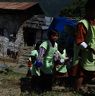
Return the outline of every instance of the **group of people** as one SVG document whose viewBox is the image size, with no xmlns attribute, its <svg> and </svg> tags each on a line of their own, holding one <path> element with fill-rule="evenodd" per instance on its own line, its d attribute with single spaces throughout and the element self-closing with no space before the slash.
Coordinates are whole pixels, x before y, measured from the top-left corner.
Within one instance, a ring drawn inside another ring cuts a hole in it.
<svg viewBox="0 0 95 96">
<path fill-rule="evenodd" d="M 52 85 L 54 81 L 54 78 L 59 78 L 59 85 L 66 84 L 67 84 L 68 80 L 71 84 L 73 84 L 72 87 L 79 91 L 81 88 L 82 90 L 82 85 L 86 83 L 84 81 L 90 80 L 95 81 L 95 43 L 94 45 L 95 39 L 95 11 L 94 0 L 88 0 L 85 6 L 85 14 L 86 14 L 84 18 L 78 22 L 77 27 L 77 28 L 74 39 L 75 40 L 73 48 L 74 48 L 73 53 L 74 54 L 73 57 L 72 67 L 68 70 L 66 65 L 69 59 L 66 53 L 66 50 L 63 43 L 60 48 L 58 45 L 57 40 L 58 40 L 60 36 L 58 31 L 54 28 L 49 29 L 48 32 L 47 37 L 48 35 L 48 40 L 43 42 L 38 43 L 36 47 L 32 52 L 31 50 L 31 57 L 33 62 L 32 69 L 32 87 L 35 88 L 35 86 L 43 91 L 48 91 L 52 90 Z M 68 75 L 71 79 L 72 78 L 70 82 L 68 79 Z M 35 59 L 34 57 L 35 55 Z"/>
</svg>

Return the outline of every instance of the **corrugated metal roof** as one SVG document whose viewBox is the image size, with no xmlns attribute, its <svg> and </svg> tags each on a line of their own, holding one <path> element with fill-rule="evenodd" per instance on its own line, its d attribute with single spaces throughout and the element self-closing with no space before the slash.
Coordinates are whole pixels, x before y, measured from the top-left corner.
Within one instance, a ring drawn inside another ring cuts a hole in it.
<svg viewBox="0 0 95 96">
<path fill-rule="evenodd" d="M 37 4 L 39 2 L 0 2 L 0 9 L 10 9 L 23 10 L 27 9 Z"/>
</svg>

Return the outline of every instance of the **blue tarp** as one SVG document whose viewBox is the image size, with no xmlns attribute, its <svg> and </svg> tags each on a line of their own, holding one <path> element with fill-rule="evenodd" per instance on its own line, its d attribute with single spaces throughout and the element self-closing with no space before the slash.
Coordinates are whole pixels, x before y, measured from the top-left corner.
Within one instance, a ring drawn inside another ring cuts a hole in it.
<svg viewBox="0 0 95 96">
<path fill-rule="evenodd" d="M 70 26 L 74 28 L 76 26 L 77 22 L 77 20 L 65 17 L 55 17 L 52 22 L 49 28 L 50 29 L 55 29 L 57 32 L 61 33 L 65 32 L 64 27 L 65 26 Z"/>
</svg>

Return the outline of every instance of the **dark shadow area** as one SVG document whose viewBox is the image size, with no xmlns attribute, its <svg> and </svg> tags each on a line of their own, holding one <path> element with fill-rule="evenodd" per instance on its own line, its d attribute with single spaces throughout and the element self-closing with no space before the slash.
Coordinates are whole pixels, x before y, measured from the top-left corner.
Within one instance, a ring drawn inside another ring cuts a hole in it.
<svg viewBox="0 0 95 96">
<path fill-rule="evenodd" d="M 20 86 L 21 92 L 26 92 L 26 91 L 30 93 L 31 93 L 32 90 L 31 85 L 31 78 L 26 77 L 22 77 L 20 80 Z"/>
<path fill-rule="evenodd" d="M 38 30 L 34 29 L 33 29 L 29 27 L 24 27 L 23 29 L 24 33 L 23 31 L 24 39 L 25 44 L 27 44 L 27 46 L 33 46 L 34 43 L 35 45 L 36 39 L 36 31 Z"/>
<path fill-rule="evenodd" d="M 29 92 L 27 93 L 31 94 L 32 92 L 38 94 L 42 94 L 43 93 L 41 89 L 42 88 L 38 86 L 40 86 L 39 79 L 39 77 L 31 77 L 25 76 L 27 77 L 22 77 L 20 80 L 20 87 L 21 93 Z"/>
</svg>

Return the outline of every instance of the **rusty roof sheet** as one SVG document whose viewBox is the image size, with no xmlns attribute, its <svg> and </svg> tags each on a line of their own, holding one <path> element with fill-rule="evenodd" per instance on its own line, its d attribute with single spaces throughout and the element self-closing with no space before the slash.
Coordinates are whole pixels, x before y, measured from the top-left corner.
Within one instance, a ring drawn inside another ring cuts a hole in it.
<svg viewBox="0 0 95 96">
<path fill-rule="evenodd" d="M 0 2 L 0 9 L 10 9 L 23 10 L 27 9 L 37 4 L 39 2 Z"/>
</svg>

